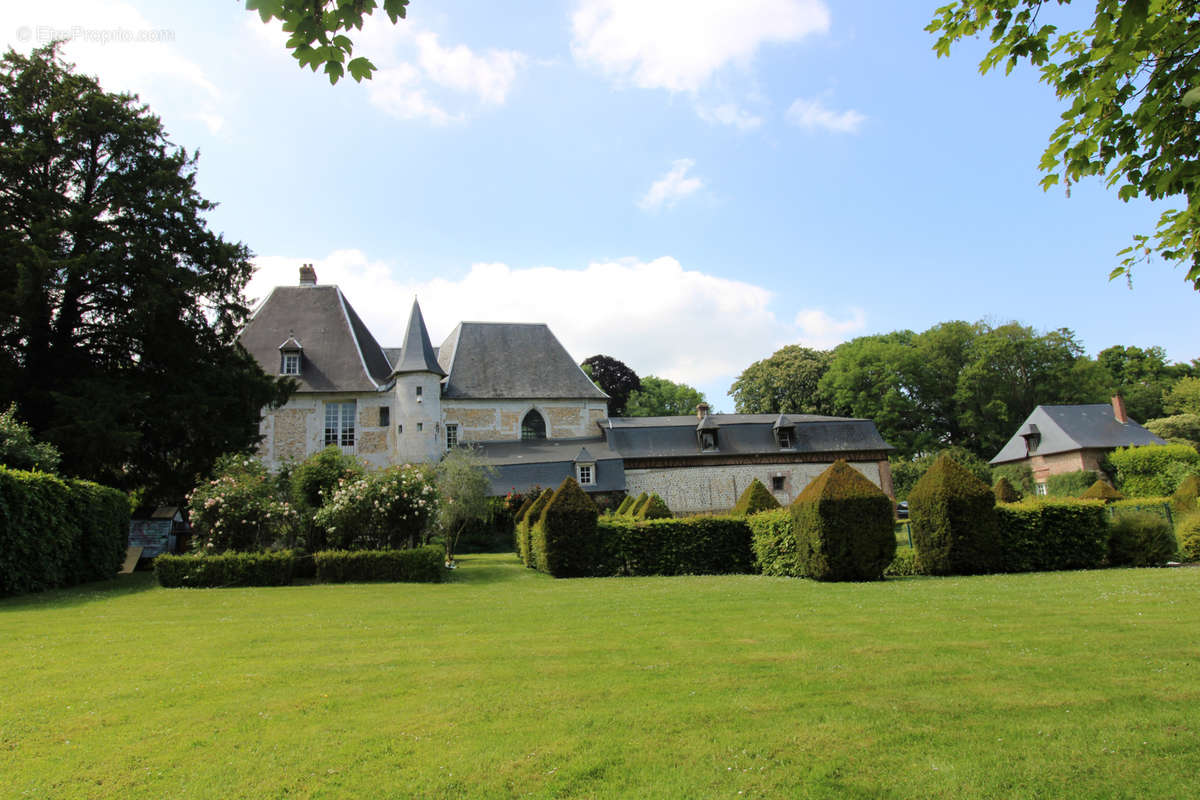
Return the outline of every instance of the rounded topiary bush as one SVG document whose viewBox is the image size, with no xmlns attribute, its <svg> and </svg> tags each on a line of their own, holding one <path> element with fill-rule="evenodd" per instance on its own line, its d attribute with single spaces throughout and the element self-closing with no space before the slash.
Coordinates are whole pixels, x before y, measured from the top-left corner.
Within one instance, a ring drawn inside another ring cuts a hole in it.
<svg viewBox="0 0 1200 800">
<path fill-rule="evenodd" d="M 891 500 L 882 490 L 843 460 L 838 460 L 806 487 L 791 505 L 797 552 L 797 561 L 803 574 L 816 580 L 833 581 L 861 581 L 882 579 L 884 571 L 893 561 L 896 547 Z"/>
<path fill-rule="evenodd" d="M 1107 503 L 1125 499 L 1123 494 L 1122 494 L 1102 479 L 1098 479 L 1085 491 L 1080 495 L 1080 499 L 1091 499 L 1102 500 Z"/>
<path fill-rule="evenodd" d="M 1111 523 L 1109 539 L 1109 563 L 1114 566 L 1160 566 L 1175 558 L 1180 548 L 1169 523 L 1164 517 L 1150 513 L 1138 512 L 1119 516 Z"/>
<path fill-rule="evenodd" d="M 910 520 L 914 547 L 917 552 L 918 565 L 922 572 L 935 575 L 962 574 L 976 574 L 995 570 L 998 560 L 994 494 L 988 485 L 946 455 L 941 455 L 914 487 L 909 496 Z"/>
<path fill-rule="evenodd" d="M 639 509 L 636 515 L 637 518 L 643 520 L 671 518 L 673 515 L 666 503 L 656 492 L 649 496 Z"/>
<path fill-rule="evenodd" d="M 1013 486 L 1007 478 L 1002 476 L 995 483 L 993 487 L 993 492 L 996 502 L 1001 503 L 1013 503 L 1020 502 L 1023 498 L 1023 494 Z"/>
<path fill-rule="evenodd" d="M 541 518 L 534 528 L 533 537 L 538 569 L 556 577 L 577 577 L 589 575 L 593 571 L 597 541 L 597 524 L 598 510 L 595 504 L 573 478 L 567 477 L 560 485 L 542 511 Z"/>
<path fill-rule="evenodd" d="M 1200 475 L 1188 475 L 1180 484 L 1171 498 L 1172 507 L 1175 512 L 1181 514 L 1192 514 L 1200 510 L 1197 503 L 1200 496 Z"/>
<path fill-rule="evenodd" d="M 772 494 L 760 480 L 754 478 L 744 491 L 740 495 L 733 509 L 733 514 L 748 515 L 781 508 L 781 504 Z"/>
<path fill-rule="evenodd" d="M 1178 538 L 1180 555 L 1181 559 L 1188 562 L 1200 562 L 1200 514 L 1192 514 L 1180 519 L 1176 526 L 1176 533 Z"/>
</svg>

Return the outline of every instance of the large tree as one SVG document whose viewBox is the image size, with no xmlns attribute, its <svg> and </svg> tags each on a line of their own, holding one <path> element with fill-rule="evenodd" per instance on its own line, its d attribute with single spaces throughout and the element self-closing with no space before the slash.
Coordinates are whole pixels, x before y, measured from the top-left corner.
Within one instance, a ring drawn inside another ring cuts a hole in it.
<svg viewBox="0 0 1200 800">
<path fill-rule="evenodd" d="M 1200 96 L 1200 15 L 1192 0 L 1096 0 L 1085 29 L 1060 30 L 1053 17 L 1071 0 L 957 0 L 939 9 L 927 29 L 938 36 L 934 49 L 942 57 L 959 40 L 986 33 L 993 45 L 978 66 L 983 73 L 1002 65 L 1007 72 L 1023 59 L 1041 68 L 1041 79 L 1069 104 L 1042 157 L 1043 187 L 1072 183 L 1089 176 L 1102 176 L 1122 200 L 1175 198 L 1181 206 L 1162 212 L 1155 233 L 1137 235 L 1109 277 L 1130 276 L 1133 266 L 1154 254 L 1186 265 L 1186 278 L 1200 291 L 1200 127 L 1196 117 Z"/>
<path fill-rule="evenodd" d="M 695 413 L 697 405 L 706 401 L 703 393 L 688 385 L 649 375 L 640 379 L 640 388 L 631 392 L 627 401 L 626 415 L 632 417 L 661 416 L 675 416 Z"/>
<path fill-rule="evenodd" d="M 603 391 L 609 395 L 608 411 L 611 416 L 617 417 L 625 415 L 626 405 L 631 392 L 641 388 L 640 379 L 634 371 L 622 362 L 609 356 L 597 354 L 584 360 L 580 366 L 590 379 Z"/>
<path fill-rule="evenodd" d="M 745 369 L 728 390 L 735 402 L 737 413 L 828 413 L 829 406 L 819 392 L 819 385 L 832 360 L 832 352 L 812 349 L 798 345 L 788 345 L 778 350 L 768 358 L 755 362 Z"/>
<path fill-rule="evenodd" d="M 1192 367 L 1181 363 L 1171 364 L 1167 363 L 1164 348 L 1156 346 L 1144 347 L 1115 345 L 1100 352 L 1097 356 L 1098 363 L 1107 370 L 1112 379 L 1111 386 L 1113 393 L 1120 394 L 1124 399 L 1128 413 L 1133 419 L 1142 422 L 1164 416 L 1164 397 L 1179 380 L 1192 374 Z"/>
<path fill-rule="evenodd" d="M 289 385 L 267 376 L 234 341 L 247 312 L 241 292 L 252 271 L 248 249 L 209 231 L 203 217 L 213 206 L 195 191 L 195 157 L 171 145 L 158 118 L 131 96 L 104 92 L 93 78 L 74 73 L 51 45 L 24 56 L 10 50 L 0 61 L 0 373 L 0 398 L 15 400 L 35 433 L 62 451 L 62 471 L 126 488 L 147 487 L 152 499 L 179 499 L 221 452 L 250 448 L 257 440 L 260 408 L 285 398 Z"/>
</svg>

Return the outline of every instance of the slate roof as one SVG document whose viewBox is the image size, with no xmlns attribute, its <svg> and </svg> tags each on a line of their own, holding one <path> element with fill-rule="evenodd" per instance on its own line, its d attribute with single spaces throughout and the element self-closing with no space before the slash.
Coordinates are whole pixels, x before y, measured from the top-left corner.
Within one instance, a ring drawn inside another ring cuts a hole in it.
<svg viewBox="0 0 1200 800">
<path fill-rule="evenodd" d="M 492 495 L 502 495 L 513 489 L 522 493 L 534 487 L 555 488 L 567 477 L 575 477 L 575 462 L 583 461 L 595 464 L 594 484 L 582 488 L 590 492 L 625 490 L 624 468 L 621 455 L 610 448 L 603 438 L 569 439 L 472 443 L 478 453 L 496 470 L 490 479 Z"/>
<path fill-rule="evenodd" d="M 707 431 L 715 424 L 718 435 L 717 451 L 701 451 L 696 434 L 700 421 L 694 416 L 610 418 L 601 421 L 610 448 L 626 459 L 704 457 L 715 455 L 735 455 L 805 453 L 827 453 L 835 455 L 842 452 L 895 450 L 880 435 L 874 423 L 870 420 L 799 414 L 788 415 L 787 420 L 794 425 L 793 447 L 781 450 L 774 435 L 774 426 L 780 417 L 770 414 L 715 414 L 706 417 Z"/>
<path fill-rule="evenodd" d="M 1026 427 L 1032 424 L 1041 435 L 1036 455 L 1049 455 L 1088 448 L 1110 449 L 1122 446 L 1166 444 L 1165 440 L 1155 435 L 1133 420 L 1121 423 L 1116 420 L 1111 403 L 1078 405 L 1038 405 L 1014 435 L 989 463 L 997 464 L 1021 460 L 1027 457 L 1026 441 L 1021 434 L 1028 432 Z"/>
<path fill-rule="evenodd" d="M 238 339 L 269 375 L 278 375 L 280 368 L 279 344 L 293 336 L 302 347 L 301 373 L 298 377 L 298 391 L 375 391 L 387 380 L 392 371 L 389 359 L 336 285 L 314 286 L 276 287 L 256 310 L 240 334 Z"/>
<path fill-rule="evenodd" d="M 446 374 L 437 361 L 437 354 L 430 341 L 418 302 L 414 299 L 401 351 L 393 366 L 396 374 L 416 372 L 430 372 L 444 377 Z"/>
<path fill-rule="evenodd" d="M 546 399 L 607 399 L 607 395 L 594 385 L 545 324 L 461 322 L 450 334 L 438 350 L 438 362 L 448 376 L 444 382 L 443 397 L 459 399 L 473 398 L 486 399 L 519 398 Z"/>
</svg>

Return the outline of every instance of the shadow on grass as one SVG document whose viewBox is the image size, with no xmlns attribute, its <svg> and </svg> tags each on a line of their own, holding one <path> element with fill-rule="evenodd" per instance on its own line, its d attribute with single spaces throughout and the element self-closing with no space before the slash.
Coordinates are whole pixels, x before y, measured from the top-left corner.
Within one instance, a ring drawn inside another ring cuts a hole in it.
<svg viewBox="0 0 1200 800">
<path fill-rule="evenodd" d="M 511 553 L 483 553 L 461 555 L 456 557 L 458 568 L 452 571 L 448 579 L 449 583 L 484 585 L 506 583 L 540 578 L 540 574 L 526 568 L 515 554 Z"/>
<path fill-rule="evenodd" d="M 140 571 L 126 575 L 118 575 L 112 580 L 87 583 L 76 586 L 7 598 L 0 598 L 0 613 L 7 611 L 28 610 L 34 608 L 62 608 L 82 605 L 93 602 L 108 600 L 159 588 L 153 571 Z"/>
</svg>

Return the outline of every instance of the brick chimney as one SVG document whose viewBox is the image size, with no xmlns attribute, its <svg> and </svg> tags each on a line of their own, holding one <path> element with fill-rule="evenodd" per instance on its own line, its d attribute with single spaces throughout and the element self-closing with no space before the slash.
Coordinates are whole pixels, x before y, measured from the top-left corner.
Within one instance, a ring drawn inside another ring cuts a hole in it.
<svg viewBox="0 0 1200 800">
<path fill-rule="evenodd" d="M 299 286 L 316 286 L 317 280 L 315 270 L 312 264 L 302 264 L 299 270 Z"/>
<path fill-rule="evenodd" d="M 1123 399 L 1119 394 L 1112 397 L 1112 404 L 1114 416 L 1117 422 L 1124 424 L 1130 421 L 1128 417 Z"/>
<path fill-rule="evenodd" d="M 710 412 L 710 407 L 707 403 L 701 402 L 696 407 L 696 415 L 699 420 L 703 420 Z"/>
</svg>

